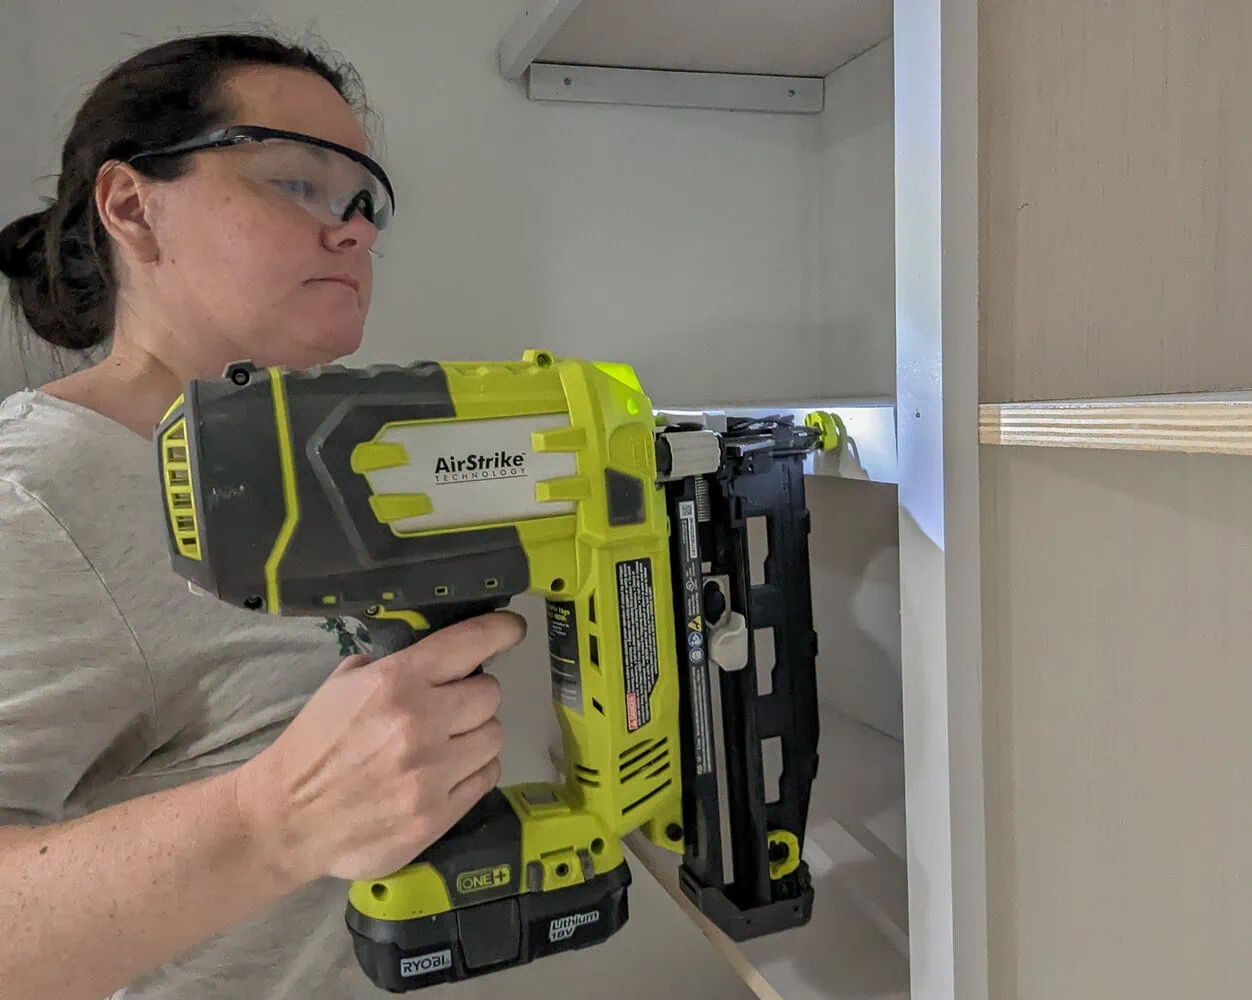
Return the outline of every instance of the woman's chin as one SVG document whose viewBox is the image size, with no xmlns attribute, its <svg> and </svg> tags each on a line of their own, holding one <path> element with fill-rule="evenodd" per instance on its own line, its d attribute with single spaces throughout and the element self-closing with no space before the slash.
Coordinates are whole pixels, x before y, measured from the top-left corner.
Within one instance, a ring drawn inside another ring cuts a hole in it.
<svg viewBox="0 0 1252 1000">
<path fill-rule="evenodd" d="M 310 364 L 326 363 L 338 360 L 354 353 L 360 348 L 363 342 L 363 327 L 358 323 L 345 323 L 341 325 L 329 326 L 321 324 L 316 336 L 306 343 L 306 352 L 318 360 L 310 360 Z"/>
</svg>

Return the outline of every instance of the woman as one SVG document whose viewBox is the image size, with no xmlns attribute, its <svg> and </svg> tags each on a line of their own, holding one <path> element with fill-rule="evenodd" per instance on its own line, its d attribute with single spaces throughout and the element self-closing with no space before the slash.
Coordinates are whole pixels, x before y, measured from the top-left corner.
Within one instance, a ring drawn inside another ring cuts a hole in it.
<svg viewBox="0 0 1252 1000">
<path fill-rule="evenodd" d="M 265 617 L 192 595 L 170 572 L 150 438 L 154 426 L 190 377 L 217 376 L 234 359 L 299 368 L 340 358 L 359 347 L 371 292 L 371 249 L 393 211 L 389 181 L 369 156 L 352 74 L 305 50 L 259 36 L 219 35 L 177 40 L 139 53 L 106 76 L 83 103 L 65 143 L 56 201 L 0 231 L 0 264 L 13 300 L 36 336 L 76 350 L 112 342 L 104 362 L 0 404 L 0 923 L 0 994 L 28 999 L 376 997 L 378 992 L 357 969 L 344 921 L 345 879 L 377 877 L 406 863 L 445 831 L 499 779 L 498 684 L 473 668 L 523 638 L 522 618 L 501 612 L 443 631 L 404 652 L 375 660 L 340 648 L 352 636 L 330 623 Z"/>
</svg>

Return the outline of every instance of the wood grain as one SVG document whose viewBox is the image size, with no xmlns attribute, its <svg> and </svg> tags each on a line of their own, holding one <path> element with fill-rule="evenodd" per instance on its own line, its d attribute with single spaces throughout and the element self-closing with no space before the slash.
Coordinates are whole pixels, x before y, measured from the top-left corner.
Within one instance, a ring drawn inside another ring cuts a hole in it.
<svg viewBox="0 0 1252 1000">
<path fill-rule="evenodd" d="M 980 257 L 981 399 L 1009 401 L 1227 389 L 1252 384 L 1252 342 L 1246 323 L 1252 311 L 1252 64 L 1252 5 L 1245 0 L 980 0 Z"/>
<path fill-rule="evenodd" d="M 1252 455 L 1252 392 L 1170 395 L 1113 399 L 1065 400 L 979 405 L 979 442 L 987 445 Z"/>
<path fill-rule="evenodd" d="M 992 998 L 998 1000 L 1235 998 L 1246 996 L 1252 965 L 1245 930 L 1252 922 L 1252 735 L 1252 613 L 1252 463 L 1228 456 L 1075 452 L 984 448 L 983 453 L 983 681 Z"/>
</svg>

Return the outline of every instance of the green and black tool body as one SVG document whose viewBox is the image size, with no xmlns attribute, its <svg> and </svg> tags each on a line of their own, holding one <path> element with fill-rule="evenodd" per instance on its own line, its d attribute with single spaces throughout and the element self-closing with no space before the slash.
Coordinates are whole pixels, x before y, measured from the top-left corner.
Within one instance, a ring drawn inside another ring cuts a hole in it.
<svg viewBox="0 0 1252 1000">
<path fill-rule="evenodd" d="M 563 778 L 495 788 L 443 838 L 394 874 L 349 886 L 346 919 L 362 969 L 380 987 L 397 993 L 475 976 L 605 941 L 627 922 L 630 873 L 622 838 L 635 831 L 674 853 L 684 892 L 729 935 L 739 940 L 796 926 L 810 919 L 813 890 L 803 851 L 809 792 L 817 767 L 816 643 L 810 601 L 803 463 L 809 453 L 843 444 L 838 419 L 818 413 L 798 427 L 788 418 L 658 417 L 631 367 L 528 351 L 520 361 L 442 362 L 287 370 L 235 363 L 218 379 L 194 379 L 162 420 L 155 437 L 173 568 L 200 592 L 261 614 L 354 617 L 367 625 L 375 655 L 398 649 L 441 627 L 534 593 L 546 600 L 552 700 L 563 738 Z M 752 581 L 748 521 L 760 517 L 769 532 L 764 580 Z M 772 628 L 775 663 L 768 692 L 758 690 L 754 636 Z M 761 746 L 768 740 L 781 745 L 777 790 L 768 789 Z"/>
</svg>

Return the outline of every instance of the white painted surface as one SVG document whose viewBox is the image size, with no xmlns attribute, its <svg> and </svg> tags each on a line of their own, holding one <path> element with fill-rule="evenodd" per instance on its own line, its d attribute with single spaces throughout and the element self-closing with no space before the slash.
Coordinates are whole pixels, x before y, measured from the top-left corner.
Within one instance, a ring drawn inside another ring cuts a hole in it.
<svg viewBox="0 0 1252 1000">
<path fill-rule="evenodd" d="M 824 378 L 823 392 L 836 396 L 848 394 L 895 396 L 895 248 L 893 102 L 893 45 L 889 39 L 830 75 L 826 82 L 826 106 L 819 121 L 818 210 L 818 257 L 821 279 L 818 283 L 819 358 Z"/>
<path fill-rule="evenodd" d="M 789 114 L 816 114 L 823 109 L 824 88 L 822 79 L 737 74 L 695 73 L 554 64 L 534 64 L 528 74 L 528 96 L 533 100 Z"/>
<path fill-rule="evenodd" d="M 902 589 L 902 655 L 905 726 L 906 807 L 909 815 L 910 957 L 913 1000 L 987 1000 L 986 878 L 980 680 L 979 502 L 977 436 L 978 313 L 977 0 L 896 0 L 895 81 L 897 348 L 900 460 L 899 504 Z"/>
<path fill-rule="evenodd" d="M 637 0 L 584 0 L 540 57 L 545 61 L 716 72 L 824 76 L 891 34 L 891 0 Z"/>
<path fill-rule="evenodd" d="M 904 820 L 904 757 L 901 743 L 824 704 L 821 709 L 820 769 L 815 783 L 808 837 L 833 862 L 842 887 L 851 892 L 870 920 L 906 955 L 908 951 L 907 833 Z"/>
<path fill-rule="evenodd" d="M 893 107 L 893 48 L 890 39 L 831 74 L 827 81 L 827 107 L 819 119 L 817 188 L 819 282 L 816 303 L 820 362 L 825 390 L 833 394 L 875 392 L 895 401 L 895 253 Z M 839 513 L 828 523 L 818 523 L 812 538 L 815 607 L 824 623 L 821 682 L 825 699 L 841 711 L 898 740 L 903 738 L 900 648 L 899 537 L 895 490 L 830 490 L 811 490 L 824 509 Z M 889 443 L 891 476 L 870 476 L 883 482 L 898 483 L 897 412 L 893 405 Z M 870 460 L 866 468 L 881 468 L 874 437 L 861 428 L 861 450 Z"/>
<path fill-rule="evenodd" d="M 581 0 L 528 0 L 501 41 L 498 54 L 500 74 L 506 79 L 515 79 L 525 72 L 536 57 L 548 44 L 578 6 Z"/>
<path fill-rule="evenodd" d="M 690 906 L 677 883 L 676 869 L 666 853 L 636 833 L 626 841 L 636 871 L 646 868 L 738 970 L 762 1000 L 909 1000 L 908 960 L 897 947 L 899 935 L 882 926 L 882 913 L 871 916 L 867 911 L 881 902 L 890 907 L 890 895 L 880 892 L 875 903 L 867 905 L 863 896 L 866 854 L 845 839 L 829 836 L 821 842 L 811 839 L 806 844 L 815 890 L 813 913 L 809 923 L 796 929 L 735 943 Z M 676 989 L 663 997 L 687 996 Z"/>
<path fill-rule="evenodd" d="M 903 739 L 900 658 L 900 593 L 897 494 L 895 485 L 812 476 L 805 481 L 810 508 L 816 512 L 810 536 L 810 571 L 815 623 L 819 638 L 818 666 L 819 697 L 823 703 L 861 721 L 895 740 Z"/>
</svg>

